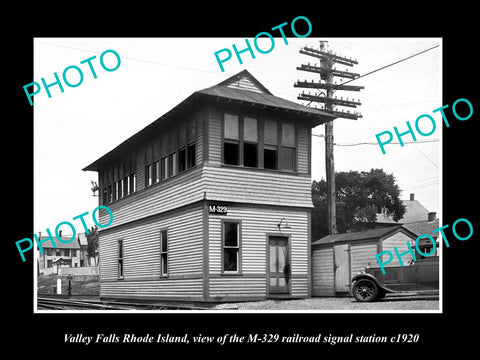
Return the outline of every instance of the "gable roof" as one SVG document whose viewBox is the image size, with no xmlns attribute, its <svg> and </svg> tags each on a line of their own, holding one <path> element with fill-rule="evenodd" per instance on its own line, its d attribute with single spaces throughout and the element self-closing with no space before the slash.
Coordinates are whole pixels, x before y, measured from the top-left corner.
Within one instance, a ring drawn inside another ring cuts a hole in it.
<svg viewBox="0 0 480 360">
<path fill-rule="evenodd" d="M 308 120 L 315 126 L 322 124 L 337 117 L 319 109 L 309 107 L 275 96 L 252 75 L 246 70 L 244 70 L 211 87 L 201 90 L 195 92 L 172 109 L 144 128 L 98 159 L 83 169 L 83 171 L 98 171 L 99 166 L 105 161 L 115 156 L 122 151 L 127 149 L 130 144 L 139 142 L 154 131 L 164 124 L 164 122 L 181 111 L 185 111 L 195 104 L 201 101 L 230 104 L 235 104 L 241 106 L 248 106 L 249 109 L 256 109 L 271 111 L 276 111 L 290 115 L 296 119 L 304 119 Z"/>
<path fill-rule="evenodd" d="M 364 240 L 371 240 L 375 241 L 383 238 L 391 236 L 399 232 L 401 232 L 415 240 L 416 237 L 415 234 L 401 225 L 393 227 L 388 227 L 376 229 L 370 229 L 362 231 L 357 232 L 353 232 L 341 234 L 334 234 L 328 235 L 324 237 L 313 242 L 311 245 L 318 245 L 331 244 L 343 242 L 348 242 Z"/>
<path fill-rule="evenodd" d="M 328 120 L 332 120 L 337 117 L 324 111 L 314 108 L 307 107 L 301 104 L 275 96 L 267 89 L 251 74 L 246 70 L 244 70 L 214 86 L 198 91 L 197 94 L 206 95 L 214 98 L 218 101 L 225 100 L 229 102 L 234 101 L 238 103 L 246 103 L 252 106 L 259 105 L 263 107 L 288 112 L 292 112 L 292 115 L 299 115 L 305 117 L 310 117 L 316 126 L 322 124 Z"/>
<path fill-rule="evenodd" d="M 377 213 L 376 223 L 393 224 L 405 224 L 422 221 L 427 221 L 429 212 L 419 201 L 415 200 L 402 200 L 402 202 L 405 206 L 405 212 L 404 217 L 397 222 L 394 221 L 391 216 L 387 216 L 386 214 L 382 213 Z"/>
<path fill-rule="evenodd" d="M 73 249 L 71 250 L 81 249 L 76 236 L 72 241 L 71 241 L 67 243 L 60 241 L 56 236 L 52 235 L 54 241 L 57 249 Z M 51 241 L 46 241 L 42 243 L 41 244 L 42 249 L 54 249 L 54 246 L 53 246 Z M 72 235 L 62 235 L 62 238 L 66 239 L 70 239 Z M 41 236 L 40 235 L 39 240 L 40 241 L 44 240 L 48 238 L 48 236 Z M 37 248 L 39 247 L 37 243 Z"/>
</svg>

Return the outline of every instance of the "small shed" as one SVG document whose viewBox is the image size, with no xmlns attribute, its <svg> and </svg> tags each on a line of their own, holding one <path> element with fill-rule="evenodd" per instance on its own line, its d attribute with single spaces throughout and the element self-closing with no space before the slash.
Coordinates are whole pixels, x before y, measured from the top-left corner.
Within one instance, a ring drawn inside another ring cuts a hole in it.
<svg viewBox="0 0 480 360">
<path fill-rule="evenodd" d="M 376 257 L 378 253 L 385 251 L 394 252 L 393 248 L 397 247 L 398 251 L 402 253 L 408 251 L 407 242 L 415 249 L 414 245 L 417 237 L 413 232 L 400 225 L 400 226 L 366 230 L 358 232 L 328 235 L 312 243 L 312 296 L 348 296 L 350 292 L 351 279 L 357 272 L 364 271 L 367 266 L 375 267 L 379 266 Z M 387 266 L 399 266 L 399 261 L 394 254 L 393 260 Z M 402 257 L 403 264 L 407 264 L 412 258 L 407 254 Z"/>
</svg>

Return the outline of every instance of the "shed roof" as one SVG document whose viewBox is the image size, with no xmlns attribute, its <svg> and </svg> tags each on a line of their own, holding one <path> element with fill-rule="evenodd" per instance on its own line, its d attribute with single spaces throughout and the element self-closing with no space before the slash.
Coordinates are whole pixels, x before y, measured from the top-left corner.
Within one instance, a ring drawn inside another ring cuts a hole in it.
<svg viewBox="0 0 480 360">
<path fill-rule="evenodd" d="M 364 240 L 378 240 L 382 238 L 388 237 L 397 233 L 397 232 L 401 232 L 414 239 L 416 238 L 415 234 L 401 225 L 398 226 L 381 228 L 377 229 L 370 229 L 362 231 L 357 232 L 353 232 L 341 234 L 334 234 L 328 235 L 324 237 L 313 242 L 312 245 L 332 244 L 342 242 L 348 242 Z"/>
<path fill-rule="evenodd" d="M 235 75 L 211 87 L 201 90 L 195 92 L 176 106 L 153 122 L 126 140 L 103 156 L 84 168 L 83 171 L 98 171 L 99 166 L 105 161 L 126 149 L 133 143 L 137 143 L 147 135 L 156 129 L 172 116 L 191 107 L 194 104 L 200 101 L 210 101 L 247 106 L 251 109 L 258 107 L 263 110 L 269 111 L 277 111 L 290 114 L 298 119 L 308 119 L 315 126 L 325 123 L 326 121 L 335 119 L 335 116 L 319 109 L 312 108 L 275 96 L 252 75 L 247 70 L 243 70 Z"/>
</svg>

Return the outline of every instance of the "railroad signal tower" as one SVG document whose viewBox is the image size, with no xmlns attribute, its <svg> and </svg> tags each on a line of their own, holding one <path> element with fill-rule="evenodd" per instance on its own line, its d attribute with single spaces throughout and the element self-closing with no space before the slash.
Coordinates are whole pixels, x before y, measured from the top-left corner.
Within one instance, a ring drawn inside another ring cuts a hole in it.
<svg viewBox="0 0 480 360">
<path fill-rule="evenodd" d="M 293 87 L 313 89 L 318 90 L 313 94 L 303 91 L 296 99 L 309 101 L 308 105 L 314 102 L 322 104 L 320 108 L 324 111 L 338 117 L 356 120 L 363 116 L 358 112 L 353 112 L 337 109 L 336 106 L 355 108 L 361 104 L 359 100 L 333 96 L 336 91 L 360 91 L 364 86 L 346 85 L 341 83 L 337 84 L 333 78 L 345 78 L 351 81 L 360 76 L 359 74 L 350 72 L 348 70 L 339 70 L 333 65 L 338 64 L 350 67 L 358 64 L 357 60 L 338 55 L 327 49 L 327 41 L 320 41 L 320 45 L 319 50 L 309 46 L 302 47 L 299 52 L 302 54 L 313 57 L 319 60 L 319 64 L 303 64 L 296 69 L 298 70 L 315 73 L 320 75 L 320 81 L 308 80 L 301 81 L 297 80 Z M 333 148 L 334 144 L 333 137 L 333 120 L 325 122 L 325 146 L 327 189 L 328 217 L 328 222 L 329 234 L 337 234 L 336 217 L 335 190 L 335 178 Z"/>
</svg>

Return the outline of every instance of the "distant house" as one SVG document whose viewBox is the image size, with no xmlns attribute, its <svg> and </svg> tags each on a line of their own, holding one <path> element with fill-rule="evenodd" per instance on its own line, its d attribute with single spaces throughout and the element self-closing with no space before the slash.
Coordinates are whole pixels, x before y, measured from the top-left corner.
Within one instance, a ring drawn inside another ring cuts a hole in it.
<svg viewBox="0 0 480 360">
<path fill-rule="evenodd" d="M 439 232 L 434 232 L 432 231 L 440 227 L 439 220 L 436 216 L 436 212 L 432 212 L 428 210 L 417 200 L 415 200 L 415 195 L 411 192 L 409 200 L 401 200 L 406 207 L 404 217 L 397 222 L 394 221 L 391 216 L 381 213 L 377 214 L 377 219 L 375 228 L 383 228 L 385 227 L 402 225 L 407 229 L 418 236 L 425 234 L 432 236 L 436 240 L 437 250 L 429 256 L 438 256 L 438 236 Z M 427 238 L 421 238 L 419 242 L 418 246 L 423 253 L 430 253 L 434 245 Z"/>
<path fill-rule="evenodd" d="M 431 212 L 424 207 L 418 200 L 415 200 L 415 194 L 411 193 L 409 200 L 402 200 L 402 202 L 405 206 L 405 213 L 402 219 L 401 218 L 398 222 L 394 221 L 392 217 L 384 213 L 377 213 L 376 228 L 390 226 L 396 226 L 400 224 L 406 224 L 413 223 L 421 221 L 433 221 L 436 217 L 436 212 Z"/>
<path fill-rule="evenodd" d="M 402 253 L 408 251 L 407 242 L 414 248 L 414 243 L 417 235 L 403 226 L 399 225 L 393 227 L 386 227 L 349 233 L 328 235 L 312 243 L 312 296 L 347 296 L 350 292 L 351 279 L 357 272 L 364 271 L 366 267 L 378 267 L 376 254 L 385 251 L 394 252 L 393 248 L 397 247 L 398 251 Z M 413 260 L 410 255 L 405 255 L 401 258 L 405 265 Z M 398 260 L 395 256 L 387 266 L 399 266 Z"/>
<path fill-rule="evenodd" d="M 60 241 L 56 236 L 52 236 L 56 247 L 55 249 L 51 241 L 46 241 L 41 244 L 42 245 L 43 253 L 39 251 L 38 265 L 39 274 L 57 273 L 58 267 L 80 267 L 80 250 L 81 248 L 77 237 L 73 240 L 67 243 Z M 62 238 L 67 239 L 71 238 L 71 234 L 62 236 L 61 230 L 59 236 Z M 38 240 L 41 241 L 46 239 L 49 237 L 40 235 Z"/>
</svg>

